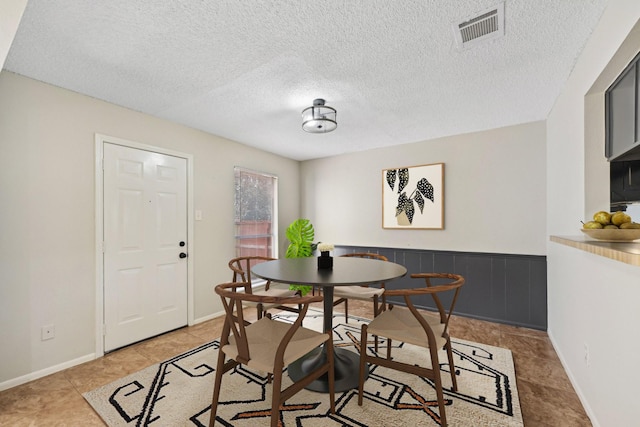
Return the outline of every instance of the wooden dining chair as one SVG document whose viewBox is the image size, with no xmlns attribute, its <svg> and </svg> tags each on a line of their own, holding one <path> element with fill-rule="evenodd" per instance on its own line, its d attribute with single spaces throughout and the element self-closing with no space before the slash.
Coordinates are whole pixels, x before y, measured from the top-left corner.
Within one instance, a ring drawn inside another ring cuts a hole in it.
<svg viewBox="0 0 640 427">
<path fill-rule="evenodd" d="M 251 286 L 252 280 L 251 267 L 258 263 L 277 259 L 275 258 L 260 256 L 242 256 L 231 259 L 228 264 L 229 267 L 233 272 L 232 282 L 248 282 Z M 265 284 L 264 290 L 254 291 L 250 286 L 248 292 L 257 295 L 284 297 L 292 297 L 297 294 L 295 290 L 290 290 L 288 285 L 283 285 L 287 288 L 272 286 L 272 282 L 267 280 Z M 260 320 L 267 311 L 267 310 L 275 308 L 282 310 L 298 313 L 301 307 L 295 307 L 270 303 L 264 303 L 260 302 L 255 304 L 257 311 L 257 316 Z"/>
<path fill-rule="evenodd" d="M 209 427 L 214 426 L 221 389 L 222 376 L 226 372 L 241 364 L 248 368 L 268 373 L 272 378 L 271 427 L 277 426 L 280 418 L 279 408 L 284 402 L 313 381 L 326 374 L 328 378 L 330 405 L 331 413 L 335 413 L 335 387 L 332 330 L 323 333 L 302 327 L 302 321 L 311 303 L 322 301 L 322 296 L 304 296 L 285 297 L 251 294 L 249 291 L 251 284 L 247 282 L 233 282 L 216 285 L 215 291 L 221 298 L 225 311 L 225 317 L 216 369 Z M 285 367 L 324 343 L 327 350 L 327 360 L 308 374 L 282 390 L 282 375 Z M 252 323 L 245 321 L 242 306 L 246 302 L 281 305 L 290 304 L 299 305 L 301 309 L 293 323 L 273 320 L 269 314 Z"/>
<path fill-rule="evenodd" d="M 361 329 L 361 341 L 358 404 L 362 406 L 364 385 L 365 365 L 369 363 L 417 375 L 434 381 L 439 409 L 441 426 L 447 425 L 438 351 L 442 348 L 446 349 L 453 391 L 457 391 L 457 384 L 448 325 L 460 291 L 465 280 L 461 275 L 445 273 L 419 273 L 410 275 L 412 279 L 425 280 L 426 286 L 419 288 L 385 290 L 387 297 L 403 297 L 406 307 L 399 307 L 390 305 L 388 309 L 372 320 L 368 325 L 364 324 Z M 413 360 L 410 364 L 391 359 L 391 348 L 392 340 L 399 341 L 429 349 L 429 357 L 423 361 Z M 387 351 L 386 358 L 367 354 L 367 334 L 387 338 Z M 417 311 L 412 299 L 423 295 L 431 295 L 438 312 Z M 446 308 L 441 300 L 449 301 Z M 425 362 L 430 358 L 430 368 Z"/>
<path fill-rule="evenodd" d="M 373 301 L 373 316 L 375 317 L 386 309 L 386 300 L 384 295 L 385 287 L 383 282 L 378 284 L 356 286 L 338 286 L 334 287 L 334 298 L 333 307 L 343 303 L 345 304 L 345 322 L 348 323 L 348 299 L 369 301 Z M 389 261 L 386 257 L 379 254 L 364 252 L 343 254 L 342 257 L 353 257 L 373 259 L 384 261 Z"/>
</svg>

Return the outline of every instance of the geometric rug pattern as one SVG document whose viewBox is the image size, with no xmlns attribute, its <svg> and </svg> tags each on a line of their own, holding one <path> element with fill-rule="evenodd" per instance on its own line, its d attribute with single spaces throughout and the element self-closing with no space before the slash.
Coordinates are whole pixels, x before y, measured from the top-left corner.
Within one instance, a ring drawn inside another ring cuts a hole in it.
<svg viewBox="0 0 640 427">
<path fill-rule="evenodd" d="M 85 398 L 109 426 L 208 426 L 210 405 L 219 340 L 215 340 L 84 394 Z M 330 414 L 327 394 L 303 390 L 289 399 L 281 409 L 281 425 L 301 427 L 394 426 L 440 426 L 440 418 L 435 391 L 431 380 L 373 365 L 365 385 L 363 406 L 357 406 L 357 389 L 336 393 L 336 414 Z M 447 419 L 450 426 L 496 426 L 523 427 L 511 350 L 453 338 L 452 342 L 458 387 L 458 392 L 451 391 L 451 381 L 447 363 L 440 363 L 445 390 Z M 224 374 L 216 425 L 248 427 L 268 425 L 270 420 L 271 385 L 264 373 L 248 370 L 242 366 Z M 334 317 L 334 345 L 359 353 L 360 327 L 367 319 L 349 317 L 349 323 L 344 323 L 344 314 Z M 428 350 L 394 341 L 392 355 L 394 359 L 426 366 L 430 364 Z M 322 313 L 310 310 L 304 320 L 304 327 L 322 330 Z M 386 343 L 380 338 L 380 351 L 386 353 Z M 274 317 L 285 320 L 295 315 L 280 314 Z M 283 388 L 290 383 L 286 373 L 283 377 Z M 439 360 L 447 362 L 446 354 L 443 350 Z M 374 353 L 373 341 L 366 350 Z"/>
</svg>

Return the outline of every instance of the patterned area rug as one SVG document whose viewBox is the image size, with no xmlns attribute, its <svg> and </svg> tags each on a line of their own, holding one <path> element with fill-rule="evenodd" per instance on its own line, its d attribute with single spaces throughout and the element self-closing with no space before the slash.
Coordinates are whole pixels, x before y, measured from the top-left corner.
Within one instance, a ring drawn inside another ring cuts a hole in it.
<svg viewBox="0 0 640 427">
<path fill-rule="evenodd" d="M 219 344 L 216 340 L 84 394 L 85 398 L 109 426 L 208 426 L 215 365 Z M 281 425 L 286 426 L 325 427 L 330 426 L 439 426 L 440 420 L 435 392 L 431 381 L 374 365 L 366 382 L 363 406 L 357 406 L 357 389 L 336 394 L 336 414 L 330 414 L 327 394 L 303 390 L 287 401 L 281 412 Z M 445 391 L 447 418 L 450 426 L 523 426 L 517 391 L 511 350 L 454 339 L 453 344 L 458 386 L 458 392 L 450 391 L 451 382 L 444 350 L 440 356 L 442 375 Z M 270 416 L 271 388 L 264 374 L 239 368 L 224 375 L 217 422 L 224 426 L 251 426 L 268 425 Z M 368 320 L 353 317 L 345 324 L 343 314 L 334 318 L 334 345 L 358 352 L 361 323 Z M 402 343 L 394 343 L 393 358 L 419 364 L 430 364 L 427 350 Z M 320 330 L 322 326 L 322 313 L 309 311 L 303 326 Z M 380 352 L 386 351 L 386 344 L 381 340 Z M 282 381 L 288 386 L 288 378 L 285 374 Z M 374 351 L 373 341 L 367 351 Z M 284 314 L 278 317 L 286 320 L 288 316 Z"/>
</svg>

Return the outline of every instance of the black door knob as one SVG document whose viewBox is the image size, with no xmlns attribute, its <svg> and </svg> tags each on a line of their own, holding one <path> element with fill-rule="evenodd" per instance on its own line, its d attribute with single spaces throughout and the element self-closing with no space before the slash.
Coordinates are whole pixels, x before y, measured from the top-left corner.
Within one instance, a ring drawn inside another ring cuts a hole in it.
<svg viewBox="0 0 640 427">
<path fill-rule="evenodd" d="M 187 256 L 187 254 L 183 252 L 179 254 L 179 257 L 182 258 L 186 258 Z"/>
<path fill-rule="evenodd" d="M 184 241 L 180 241 L 179 244 L 180 247 L 184 247 L 186 243 Z"/>
</svg>

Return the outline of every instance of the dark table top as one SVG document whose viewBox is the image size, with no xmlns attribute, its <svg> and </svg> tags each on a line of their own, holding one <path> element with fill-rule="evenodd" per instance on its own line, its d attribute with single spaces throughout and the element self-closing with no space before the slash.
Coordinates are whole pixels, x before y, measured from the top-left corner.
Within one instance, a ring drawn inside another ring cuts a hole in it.
<svg viewBox="0 0 640 427">
<path fill-rule="evenodd" d="M 370 259 L 350 257 L 333 257 L 333 270 L 318 270 L 316 257 L 308 257 L 306 258 L 287 258 L 264 262 L 252 267 L 252 273 L 262 278 L 276 282 L 328 286 L 353 285 L 383 282 L 396 278 L 404 276 L 407 271 L 405 267 L 396 263 Z"/>
</svg>

